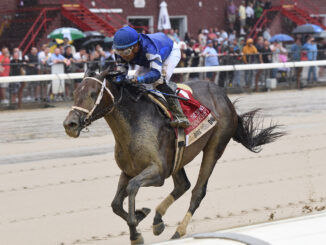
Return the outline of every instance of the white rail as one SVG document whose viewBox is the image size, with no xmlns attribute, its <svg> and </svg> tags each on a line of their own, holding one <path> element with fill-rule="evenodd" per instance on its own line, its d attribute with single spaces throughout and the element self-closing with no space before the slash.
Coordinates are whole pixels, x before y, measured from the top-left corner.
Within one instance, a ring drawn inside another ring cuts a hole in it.
<svg viewBox="0 0 326 245">
<path fill-rule="evenodd" d="M 256 70 L 263 69 L 286 68 L 300 67 L 319 66 L 326 66 L 326 60 L 321 60 L 319 61 L 309 61 L 291 62 L 279 63 L 257 64 L 252 64 L 230 65 L 218 66 L 200 67 L 196 67 L 176 68 L 173 73 L 190 73 L 211 72 L 239 70 Z M 45 81 L 55 79 L 80 79 L 84 77 L 84 73 L 68 73 L 64 74 L 56 74 L 36 75 L 14 76 L 4 77 L 0 77 L 0 83 L 26 82 L 41 81 Z M 128 75 L 133 75 L 135 71 L 130 71 Z"/>
</svg>

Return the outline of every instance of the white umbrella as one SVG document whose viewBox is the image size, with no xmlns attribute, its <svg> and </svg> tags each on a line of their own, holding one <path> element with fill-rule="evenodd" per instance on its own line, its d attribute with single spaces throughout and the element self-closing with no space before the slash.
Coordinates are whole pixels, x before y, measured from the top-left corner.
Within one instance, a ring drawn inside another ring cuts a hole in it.
<svg viewBox="0 0 326 245">
<path fill-rule="evenodd" d="M 167 4 L 164 0 L 162 3 L 161 1 L 160 8 L 158 24 L 158 30 L 162 30 L 171 29 L 171 26 L 168 12 L 167 8 Z"/>
</svg>

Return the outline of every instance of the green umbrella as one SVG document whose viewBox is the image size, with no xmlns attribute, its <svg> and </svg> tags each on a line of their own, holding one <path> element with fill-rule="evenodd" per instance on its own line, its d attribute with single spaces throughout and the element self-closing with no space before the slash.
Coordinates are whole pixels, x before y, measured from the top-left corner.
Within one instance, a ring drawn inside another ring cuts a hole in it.
<svg viewBox="0 0 326 245">
<path fill-rule="evenodd" d="M 64 27 L 56 29 L 48 35 L 48 38 L 55 39 L 62 39 L 67 38 L 70 40 L 75 40 L 86 37 L 85 36 L 85 34 L 79 30 L 75 28 L 67 27 Z"/>
</svg>

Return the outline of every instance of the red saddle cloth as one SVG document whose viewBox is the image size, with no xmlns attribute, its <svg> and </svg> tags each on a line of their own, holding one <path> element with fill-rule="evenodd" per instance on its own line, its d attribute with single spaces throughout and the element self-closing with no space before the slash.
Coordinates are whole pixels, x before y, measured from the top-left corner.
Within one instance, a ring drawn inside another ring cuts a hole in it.
<svg viewBox="0 0 326 245">
<path fill-rule="evenodd" d="M 180 104 L 185 115 L 188 119 L 190 123 L 189 127 L 185 129 L 186 139 L 186 145 L 189 145 L 197 140 L 216 124 L 216 118 L 212 115 L 210 110 L 204 106 L 200 104 L 197 100 L 193 98 L 191 91 L 182 88 L 178 88 L 176 92 L 178 96 L 189 99 L 187 101 L 183 100 L 179 100 Z"/>
</svg>

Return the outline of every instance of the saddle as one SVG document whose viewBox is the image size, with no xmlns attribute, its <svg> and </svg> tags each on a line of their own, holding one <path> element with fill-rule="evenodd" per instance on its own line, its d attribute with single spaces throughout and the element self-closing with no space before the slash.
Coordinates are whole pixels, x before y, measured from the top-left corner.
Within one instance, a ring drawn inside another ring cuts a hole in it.
<svg viewBox="0 0 326 245">
<path fill-rule="evenodd" d="M 150 84 L 146 84 L 145 87 L 146 87 L 148 92 L 148 96 L 152 101 L 153 103 L 157 104 L 167 118 L 172 119 L 172 113 L 170 112 L 168 104 L 166 99 L 164 95 L 159 91 L 153 88 L 154 87 Z M 168 86 L 173 90 L 174 94 L 178 95 L 177 94 L 177 89 L 183 84 L 178 84 L 173 82 L 169 82 Z M 190 86 L 184 85 L 185 86 L 189 89 L 191 90 Z"/>
</svg>

